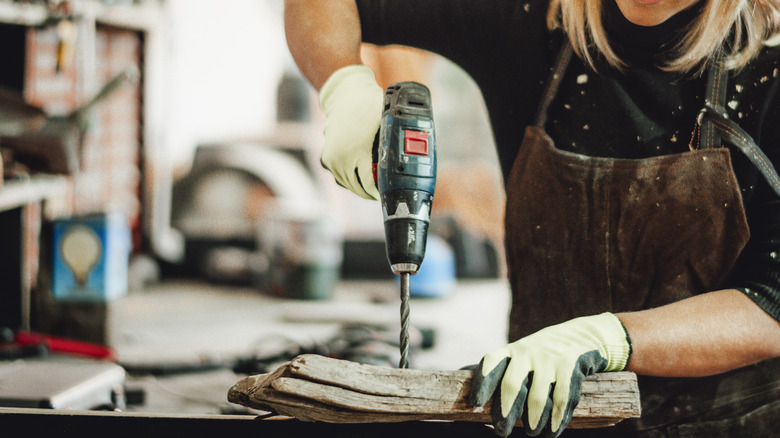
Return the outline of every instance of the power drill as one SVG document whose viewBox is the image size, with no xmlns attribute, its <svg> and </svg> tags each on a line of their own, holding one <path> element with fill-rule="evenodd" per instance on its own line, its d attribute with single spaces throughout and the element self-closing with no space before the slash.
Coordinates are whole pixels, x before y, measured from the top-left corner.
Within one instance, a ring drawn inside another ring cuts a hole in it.
<svg viewBox="0 0 780 438">
<path fill-rule="evenodd" d="M 408 368 L 410 277 L 418 272 L 424 257 L 432 204 L 435 187 L 437 166 L 432 105 L 429 89 L 422 84 L 407 81 L 396 83 L 388 87 L 385 93 L 383 114 L 378 135 L 375 160 L 377 164 L 375 176 L 380 194 L 384 217 L 387 257 L 393 273 L 401 277 L 401 299 L 400 368 Z"/>
</svg>

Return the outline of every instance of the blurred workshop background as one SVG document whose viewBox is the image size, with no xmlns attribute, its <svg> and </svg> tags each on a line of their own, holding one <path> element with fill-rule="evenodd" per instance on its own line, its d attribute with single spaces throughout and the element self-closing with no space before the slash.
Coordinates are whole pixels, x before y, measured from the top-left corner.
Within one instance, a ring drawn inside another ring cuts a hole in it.
<svg viewBox="0 0 780 438">
<path fill-rule="evenodd" d="M 398 287 L 386 261 L 381 206 L 338 187 L 319 163 L 324 121 L 315 90 L 301 77 L 286 48 L 280 0 L 29 0 L 0 2 L 0 243 L 0 406 L 66 409 L 122 409 L 155 412 L 244 413 L 226 402 L 227 389 L 243 375 L 265 372 L 300 353 L 312 352 L 364 362 L 395 366 L 398 354 Z M 434 55 L 408 49 L 364 47 L 364 62 L 374 68 L 381 86 L 402 80 L 417 80 L 431 88 L 438 145 L 439 170 L 426 259 L 412 283 L 413 368 L 452 369 L 473 363 L 504 340 L 509 299 L 502 251 L 503 187 L 481 96 L 470 78 L 450 63 Z M 100 375 L 95 391 L 67 392 Z"/>
</svg>

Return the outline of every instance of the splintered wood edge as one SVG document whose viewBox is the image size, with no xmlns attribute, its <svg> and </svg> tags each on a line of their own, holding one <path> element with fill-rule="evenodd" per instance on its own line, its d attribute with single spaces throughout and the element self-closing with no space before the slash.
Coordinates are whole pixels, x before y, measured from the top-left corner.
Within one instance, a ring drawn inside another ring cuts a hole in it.
<svg viewBox="0 0 780 438">
<path fill-rule="evenodd" d="M 253 395 L 265 388 L 269 388 L 275 379 L 289 375 L 288 367 L 289 362 L 279 367 L 271 373 L 249 376 L 239 381 L 228 390 L 228 401 L 234 403 L 244 406 L 251 407 Z"/>
<path fill-rule="evenodd" d="M 242 379 L 234 385 L 228 390 L 228 401 L 234 403 L 246 406 L 250 405 L 250 394 L 259 382 L 265 379 L 267 375 L 255 375 Z"/>
</svg>

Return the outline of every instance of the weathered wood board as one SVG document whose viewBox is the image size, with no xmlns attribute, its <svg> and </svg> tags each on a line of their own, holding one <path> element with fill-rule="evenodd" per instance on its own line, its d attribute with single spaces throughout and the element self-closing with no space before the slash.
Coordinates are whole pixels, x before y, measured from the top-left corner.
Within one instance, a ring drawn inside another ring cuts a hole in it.
<svg viewBox="0 0 780 438">
<path fill-rule="evenodd" d="M 341 423 L 397 422 L 427 420 L 442 420 L 490 423 L 490 403 L 483 407 L 473 407 L 468 404 L 468 395 L 473 372 L 464 370 L 450 371 L 438 371 L 407 369 L 398 369 L 362 364 L 315 355 L 301 355 L 270 373 L 248 377 L 236 383 L 228 392 L 228 401 L 248 407 L 272 412 L 306 421 Z M 640 413 L 639 391 L 635 375 L 629 371 L 591 375 L 582 383 L 580 400 L 568 428 L 591 428 L 611 426 L 625 419 L 638 417 Z"/>
</svg>

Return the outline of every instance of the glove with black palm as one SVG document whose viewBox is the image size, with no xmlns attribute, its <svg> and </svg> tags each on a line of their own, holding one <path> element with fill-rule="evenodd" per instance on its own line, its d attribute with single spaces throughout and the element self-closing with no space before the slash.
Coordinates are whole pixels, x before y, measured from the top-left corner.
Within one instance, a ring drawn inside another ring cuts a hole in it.
<svg viewBox="0 0 780 438">
<path fill-rule="evenodd" d="M 524 430 L 529 436 L 536 436 L 545 431 L 545 436 L 558 437 L 570 421 L 574 410 L 579 401 L 581 384 L 585 377 L 593 373 L 605 371 L 622 371 L 627 364 L 631 350 L 628 334 L 619 319 L 610 312 L 597 315 L 577 318 L 560 324 L 548 327 L 508 345 L 485 355 L 476 370 L 472 381 L 470 400 L 474 406 L 483 406 L 492 398 L 491 412 L 496 434 L 505 437 L 510 434 L 518 419 L 522 419 Z"/>
</svg>

